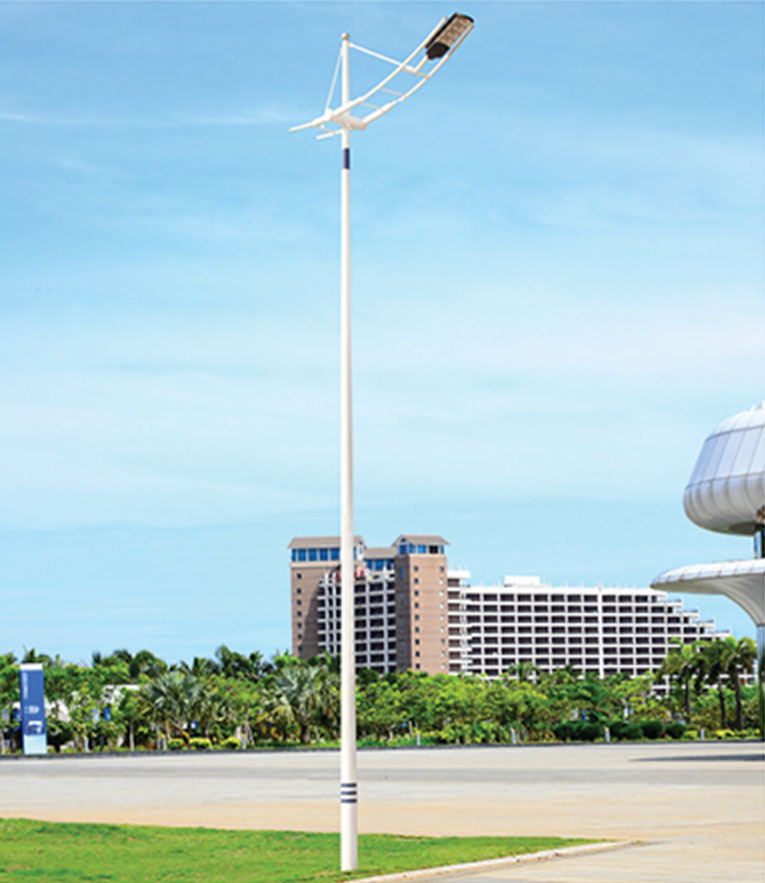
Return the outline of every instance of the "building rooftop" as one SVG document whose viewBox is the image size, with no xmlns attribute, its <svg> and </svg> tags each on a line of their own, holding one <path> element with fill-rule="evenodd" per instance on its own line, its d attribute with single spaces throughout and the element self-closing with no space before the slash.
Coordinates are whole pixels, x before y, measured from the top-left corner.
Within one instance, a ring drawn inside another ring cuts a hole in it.
<svg viewBox="0 0 765 883">
<path fill-rule="evenodd" d="M 294 537 L 288 545 L 289 549 L 317 548 L 328 547 L 339 547 L 341 541 L 339 536 L 324 536 L 322 537 Z M 362 535 L 355 535 L 354 542 L 358 545 L 363 545 L 364 541 Z"/>
<path fill-rule="evenodd" d="M 388 558 L 392 558 L 396 556 L 396 549 L 393 547 L 365 547 L 364 556 L 367 559 Z"/>
</svg>

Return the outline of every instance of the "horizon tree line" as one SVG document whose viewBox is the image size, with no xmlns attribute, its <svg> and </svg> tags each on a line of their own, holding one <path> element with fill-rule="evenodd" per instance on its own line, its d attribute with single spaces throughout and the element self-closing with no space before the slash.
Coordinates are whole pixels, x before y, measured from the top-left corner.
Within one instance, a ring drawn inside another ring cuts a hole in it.
<svg viewBox="0 0 765 883">
<path fill-rule="evenodd" d="M 324 653 L 305 661 L 282 651 L 268 660 L 261 652 L 241 653 L 221 644 L 211 658 L 201 656 L 171 664 L 145 648 L 134 653 L 122 648 L 107 655 L 94 651 L 89 665 L 75 664 L 30 648 L 19 661 L 42 663 L 45 676 L 49 744 L 57 749 L 70 744 L 79 750 L 224 745 L 231 747 L 264 744 L 304 744 L 336 741 L 339 730 L 339 659 Z M 357 676 L 358 738 L 388 744 L 421 733 L 443 742 L 498 742 L 517 737 L 533 740 L 553 739 L 557 725 L 576 719 L 602 727 L 616 721 L 654 721 L 723 730 L 758 726 L 758 690 L 742 682 L 755 668 L 756 646 L 752 639 L 726 637 L 672 646 L 658 671 L 637 677 L 584 675 L 568 667 L 545 673 L 528 662 L 520 662 L 496 679 L 476 675 L 428 674 L 412 671 L 383 674 L 365 668 Z M 0 654 L 0 710 L 3 741 L 13 731 L 12 710 L 18 699 L 18 665 L 13 653 Z M 666 678 L 670 688 L 667 697 L 658 696 L 653 688 Z"/>
</svg>

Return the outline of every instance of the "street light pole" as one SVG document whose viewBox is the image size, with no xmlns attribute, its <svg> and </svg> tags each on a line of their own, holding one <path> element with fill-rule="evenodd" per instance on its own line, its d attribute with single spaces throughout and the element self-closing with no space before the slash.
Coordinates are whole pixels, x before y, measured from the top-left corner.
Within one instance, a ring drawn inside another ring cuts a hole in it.
<svg viewBox="0 0 765 883">
<path fill-rule="evenodd" d="M 341 137 L 341 182 L 340 290 L 341 300 L 340 453 L 341 586 L 341 754 L 340 797 L 341 871 L 355 870 L 357 866 L 357 770 L 356 747 L 355 658 L 355 562 L 353 512 L 352 368 L 350 200 L 350 130 L 343 127 Z M 349 37 L 347 33 L 342 35 L 341 54 L 341 100 L 344 105 L 350 100 Z"/>
<path fill-rule="evenodd" d="M 314 127 L 322 130 L 318 140 L 340 135 L 341 149 L 341 199 L 340 276 L 341 313 L 340 330 L 340 437 L 341 605 L 341 727 L 340 792 L 341 871 L 351 871 L 357 869 L 358 857 L 355 661 L 355 579 L 356 561 L 353 516 L 352 373 L 351 320 L 350 163 L 350 135 L 353 130 L 363 131 L 367 126 L 418 91 L 443 65 L 472 30 L 473 18 L 455 13 L 452 17 L 442 19 L 421 43 L 401 62 L 351 43 L 348 33 L 343 34 L 339 56 L 324 113 L 310 122 L 293 127 L 290 132 Z M 349 52 L 351 48 L 393 66 L 393 71 L 384 76 L 376 85 L 355 99 L 350 98 Z M 340 104 L 331 108 L 338 72 L 340 76 Z M 378 95 L 386 100 L 382 105 L 373 104 L 370 99 Z M 358 107 L 365 116 L 353 115 Z"/>
</svg>

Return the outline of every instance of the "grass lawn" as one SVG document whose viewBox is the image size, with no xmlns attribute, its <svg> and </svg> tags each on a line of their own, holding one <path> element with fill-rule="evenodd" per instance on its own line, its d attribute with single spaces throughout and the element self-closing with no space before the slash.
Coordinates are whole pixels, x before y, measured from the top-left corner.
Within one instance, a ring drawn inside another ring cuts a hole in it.
<svg viewBox="0 0 765 883">
<path fill-rule="evenodd" d="M 282 831 L 254 831 L 72 823 L 55 823 L 16 819 L 0 820 L 0 879 L 48 880 L 169 881 L 252 881 L 256 883 L 309 883 L 348 880 L 376 874 L 492 858 L 584 843 L 592 841 L 545 837 L 427 837 L 361 834 L 359 848 L 360 870 L 344 874 L 338 872 L 339 837 L 335 834 Z"/>
</svg>

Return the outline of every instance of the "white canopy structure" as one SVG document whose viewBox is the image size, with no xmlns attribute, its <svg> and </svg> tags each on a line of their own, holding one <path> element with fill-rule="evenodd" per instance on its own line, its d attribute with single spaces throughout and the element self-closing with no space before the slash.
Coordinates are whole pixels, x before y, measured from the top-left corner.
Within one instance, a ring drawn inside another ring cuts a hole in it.
<svg viewBox="0 0 765 883">
<path fill-rule="evenodd" d="M 687 565 L 666 571 L 658 576 L 652 581 L 651 586 L 657 589 L 706 594 L 723 594 L 735 601 L 747 612 L 758 626 L 765 626 L 765 559 L 759 558 L 708 564 Z"/>
<path fill-rule="evenodd" d="M 765 504 L 765 401 L 752 408 L 734 415 L 721 423 L 706 439 L 685 491 L 683 501 L 687 517 L 699 526 L 715 531 L 743 535 L 752 535 L 755 531 L 756 516 Z"/>
<path fill-rule="evenodd" d="M 739 604 L 751 617 L 757 628 L 760 693 L 760 727 L 765 738 L 765 695 L 763 691 L 763 670 L 765 666 L 765 401 L 747 410 L 736 414 L 724 421 L 707 437 L 684 493 L 684 508 L 689 519 L 703 528 L 718 532 L 752 536 L 754 540 L 754 558 L 707 564 L 686 565 L 663 572 L 651 582 L 652 588 L 704 594 L 723 594 Z"/>
</svg>

